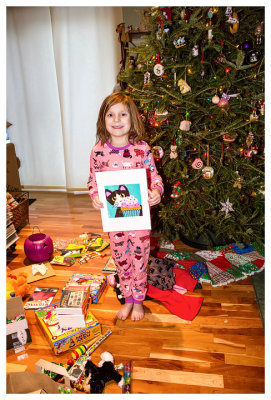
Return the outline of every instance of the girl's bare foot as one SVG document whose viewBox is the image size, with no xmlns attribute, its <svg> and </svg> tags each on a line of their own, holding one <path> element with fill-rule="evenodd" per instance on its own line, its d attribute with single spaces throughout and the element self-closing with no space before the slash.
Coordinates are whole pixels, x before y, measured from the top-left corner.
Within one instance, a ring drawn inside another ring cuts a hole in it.
<svg viewBox="0 0 271 400">
<path fill-rule="evenodd" d="M 131 317 L 131 320 L 136 321 L 138 321 L 144 318 L 144 309 L 142 303 L 138 304 L 134 303 L 133 305 L 133 309 Z"/>
<path fill-rule="evenodd" d="M 117 317 L 122 320 L 126 320 L 131 311 L 133 307 L 133 303 L 125 303 L 120 309 L 117 314 Z"/>
</svg>

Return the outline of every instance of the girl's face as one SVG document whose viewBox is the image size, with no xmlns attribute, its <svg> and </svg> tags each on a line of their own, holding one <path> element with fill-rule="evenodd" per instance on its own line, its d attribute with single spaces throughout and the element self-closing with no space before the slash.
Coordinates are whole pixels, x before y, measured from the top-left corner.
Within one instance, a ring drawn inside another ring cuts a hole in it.
<svg viewBox="0 0 271 400">
<path fill-rule="evenodd" d="M 111 139 L 111 144 L 114 145 L 124 146 L 124 145 L 128 144 L 128 136 L 131 126 L 131 119 L 129 111 L 126 105 L 122 103 L 117 103 L 109 108 L 106 114 L 105 119 L 105 123 L 106 129 L 110 135 Z"/>
</svg>

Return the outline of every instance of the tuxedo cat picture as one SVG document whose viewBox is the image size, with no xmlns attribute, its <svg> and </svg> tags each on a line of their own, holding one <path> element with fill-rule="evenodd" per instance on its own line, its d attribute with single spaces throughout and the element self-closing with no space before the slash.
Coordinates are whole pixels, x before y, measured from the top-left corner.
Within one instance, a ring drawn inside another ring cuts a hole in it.
<svg viewBox="0 0 271 400">
<path fill-rule="evenodd" d="M 140 192 L 140 184 L 128 184 L 124 185 L 123 184 L 115 186 L 105 186 L 105 196 L 108 203 L 108 216 L 111 218 L 127 217 L 131 217 L 142 216 L 142 208 Z"/>
</svg>

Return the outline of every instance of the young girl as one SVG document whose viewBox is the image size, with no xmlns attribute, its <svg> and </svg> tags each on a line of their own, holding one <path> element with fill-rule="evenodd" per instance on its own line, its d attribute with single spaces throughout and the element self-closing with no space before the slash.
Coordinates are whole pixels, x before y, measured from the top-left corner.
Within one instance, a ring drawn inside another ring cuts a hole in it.
<svg viewBox="0 0 271 400">
<path fill-rule="evenodd" d="M 103 102 L 100 109 L 97 124 L 97 142 L 91 151 L 90 162 L 90 174 L 88 182 L 89 193 L 95 210 L 104 207 L 103 203 L 99 200 L 95 172 L 128 169 L 145 168 L 147 172 L 148 189 L 149 195 L 148 200 L 150 207 L 160 203 L 163 190 L 163 183 L 161 178 L 158 174 L 150 148 L 146 142 L 142 141 L 144 127 L 135 104 L 130 97 L 121 92 L 109 95 Z M 118 319 L 125 320 L 132 311 L 131 319 L 135 321 L 144 318 L 144 309 L 142 303 L 145 297 L 147 289 L 147 266 L 150 250 L 150 231 L 121 231 L 121 218 L 120 221 L 120 232 L 109 232 L 110 247 L 120 281 L 120 287 L 125 303 L 117 313 Z"/>
</svg>

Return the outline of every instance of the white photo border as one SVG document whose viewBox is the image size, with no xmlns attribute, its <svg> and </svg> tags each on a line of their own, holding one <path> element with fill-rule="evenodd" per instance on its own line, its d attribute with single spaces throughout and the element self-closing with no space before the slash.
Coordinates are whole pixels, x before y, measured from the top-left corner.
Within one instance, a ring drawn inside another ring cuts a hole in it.
<svg viewBox="0 0 271 400">
<path fill-rule="evenodd" d="M 137 169 L 132 169 L 112 171 L 96 172 L 96 178 L 99 197 L 104 206 L 101 210 L 102 223 L 104 232 L 124 231 L 145 230 L 151 230 L 150 207 L 148 201 L 148 190 L 146 169 L 142 168 Z M 114 185 L 136 184 L 140 185 L 142 212 L 142 216 L 125 217 L 117 218 L 109 218 L 106 205 L 105 187 L 113 184 Z"/>
</svg>

